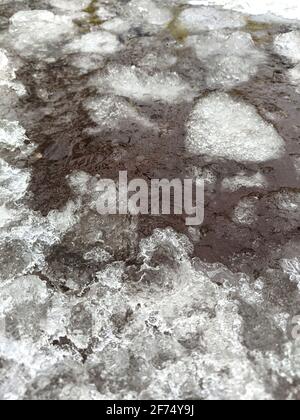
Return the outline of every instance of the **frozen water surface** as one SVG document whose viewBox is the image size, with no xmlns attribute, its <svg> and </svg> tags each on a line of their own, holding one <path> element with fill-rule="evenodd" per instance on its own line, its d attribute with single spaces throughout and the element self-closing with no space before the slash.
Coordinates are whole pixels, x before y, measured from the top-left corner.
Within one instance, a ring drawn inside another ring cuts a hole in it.
<svg viewBox="0 0 300 420">
<path fill-rule="evenodd" d="M 300 294 L 299 231 L 300 222 L 299 43 L 300 11 L 299 0 L 210 0 L 133 0 L 89 1 L 81 0 L 0 1 L 0 398 L 6 400 L 196 399 L 213 400 L 300 400 L 300 347 L 295 335 L 295 321 L 299 315 Z M 117 181 L 120 170 L 128 170 L 128 178 L 197 178 L 206 181 L 204 225 L 188 228 L 182 217 L 100 216 L 96 208 L 100 197 L 99 180 L 106 177 Z"/>
<path fill-rule="evenodd" d="M 231 160 L 250 162 L 262 162 L 280 158 L 284 153 L 284 142 L 272 126 L 264 121 L 257 113 L 254 107 L 249 106 L 249 105 L 235 100 L 226 94 L 212 94 L 199 102 L 194 109 L 187 126 L 188 130 L 186 143 L 188 151 L 195 154 L 200 154 L 223 158 Z"/>
</svg>

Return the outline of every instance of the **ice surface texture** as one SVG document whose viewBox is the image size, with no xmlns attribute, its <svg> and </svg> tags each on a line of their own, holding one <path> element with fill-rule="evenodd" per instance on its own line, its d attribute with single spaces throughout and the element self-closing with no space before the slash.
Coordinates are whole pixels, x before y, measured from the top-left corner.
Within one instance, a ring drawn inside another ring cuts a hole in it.
<svg viewBox="0 0 300 420">
<path fill-rule="evenodd" d="M 188 133 L 186 142 L 187 150 L 194 154 L 199 154 L 239 161 L 244 162 L 262 162 L 279 158 L 284 154 L 284 142 L 272 126 L 264 121 L 253 107 L 235 100 L 226 94 L 212 94 L 206 98 L 202 99 L 195 107 L 187 125 Z"/>
<path fill-rule="evenodd" d="M 138 0 L 126 1 L 46 0 L 38 3 L 26 0 L 0 1 L 0 313 L 0 400 L 184 399 L 225 400 L 299 399 L 300 349 L 294 328 L 299 311 L 300 199 L 299 98 L 294 85 L 299 82 L 298 1 L 257 1 Z M 118 180 L 118 171 L 128 169 L 130 178 L 198 178 L 206 182 L 205 224 L 187 229 L 181 217 L 99 216 L 96 207 L 103 193 L 98 184 L 103 177 Z"/>
</svg>

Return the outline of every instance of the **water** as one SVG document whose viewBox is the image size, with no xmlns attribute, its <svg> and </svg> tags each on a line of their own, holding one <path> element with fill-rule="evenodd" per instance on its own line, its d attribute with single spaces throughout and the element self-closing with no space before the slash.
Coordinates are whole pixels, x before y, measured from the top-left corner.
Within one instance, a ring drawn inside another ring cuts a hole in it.
<svg viewBox="0 0 300 420">
<path fill-rule="evenodd" d="M 80 0 L 0 1 L 0 110 L 0 370 L 0 398 L 5 399 L 201 398 L 207 399 L 300 399 L 300 356 L 294 321 L 299 312 L 300 218 L 299 71 L 298 36 L 299 2 L 268 0 L 258 2 L 228 1 L 91 1 Z M 203 227 L 186 228 L 185 217 L 101 216 L 96 212 L 98 178 L 118 179 L 119 170 L 128 170 L 130 178 L 170 178 L 199 177 L 206 182 L 206 207 Z"/>
</svg>

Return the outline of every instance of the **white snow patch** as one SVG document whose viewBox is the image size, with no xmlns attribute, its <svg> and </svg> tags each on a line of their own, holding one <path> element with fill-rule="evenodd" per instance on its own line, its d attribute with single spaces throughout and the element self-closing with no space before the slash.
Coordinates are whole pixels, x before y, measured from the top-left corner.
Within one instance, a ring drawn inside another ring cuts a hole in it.
<svg viewBox="0 0 300 420">
<path fill-rule="evenodd" d="M 285 144 L 272 125 L 269 124 L 260 117 L 255 108 L 250 105 L 235 100 L 227 94 L 223 93 L 214 93 L 200 100 L 195 107 L 187 124 L 187 132 L 186 145 L 187 151 L 193 154 L 205 155 L 233 160 L 243 162 L 263 162 L 280 158 L 285 153 Z"/>
</svg>

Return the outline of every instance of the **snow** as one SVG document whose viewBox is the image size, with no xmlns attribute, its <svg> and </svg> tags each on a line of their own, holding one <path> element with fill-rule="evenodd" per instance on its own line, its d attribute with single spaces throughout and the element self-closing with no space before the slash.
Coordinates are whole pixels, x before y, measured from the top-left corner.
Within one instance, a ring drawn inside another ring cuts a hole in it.
<svg viewBox="0 0 300 420">
<path fill-rule="evenodd" d="M 198 8 L 188 8 L 182 11 L 179 15 L 178 19 L 178 23 L 191 34 L 196 34 L 203 31 L 219 30 L 228 28 L 235 29 L 240 28 L 246 25 L 246 21 L 244 17 L 234 12 L 212 8 L 200 7 Z"/>
<path fill-rule="evenodd" d="M 122 66 L 109 66 L 104 79 L 94 78 L 92 83 L 96 85 L 100 91 L 104 90 L 116 95 L 122 96 L 139 101 L 147 102 L 153 100 L 170 103 L 186 101 L 190 101 L 192 97 L 192 92 L 190 87 L 187 82 L 183 81 L 177 73 L 156 73 L 151 75 L 144 71 L 134 66 L 130 67 Z"/>
<path fill-rule="evenodd" d="M 263 162 L 280 158 L 284 155 L 285 145 L 283 140 L 272 126 L 263 120 L 252 106 L 236 100 L 227 94 L 223 93 L 216 93 L 208 96 L 200 100 L 196 105 L 187 124 L 187 132 L 186 147 L 188 152 L 199 155 L 205 155 L 217 158 L 221 158 L 243 162 Z"/>
</svg>

